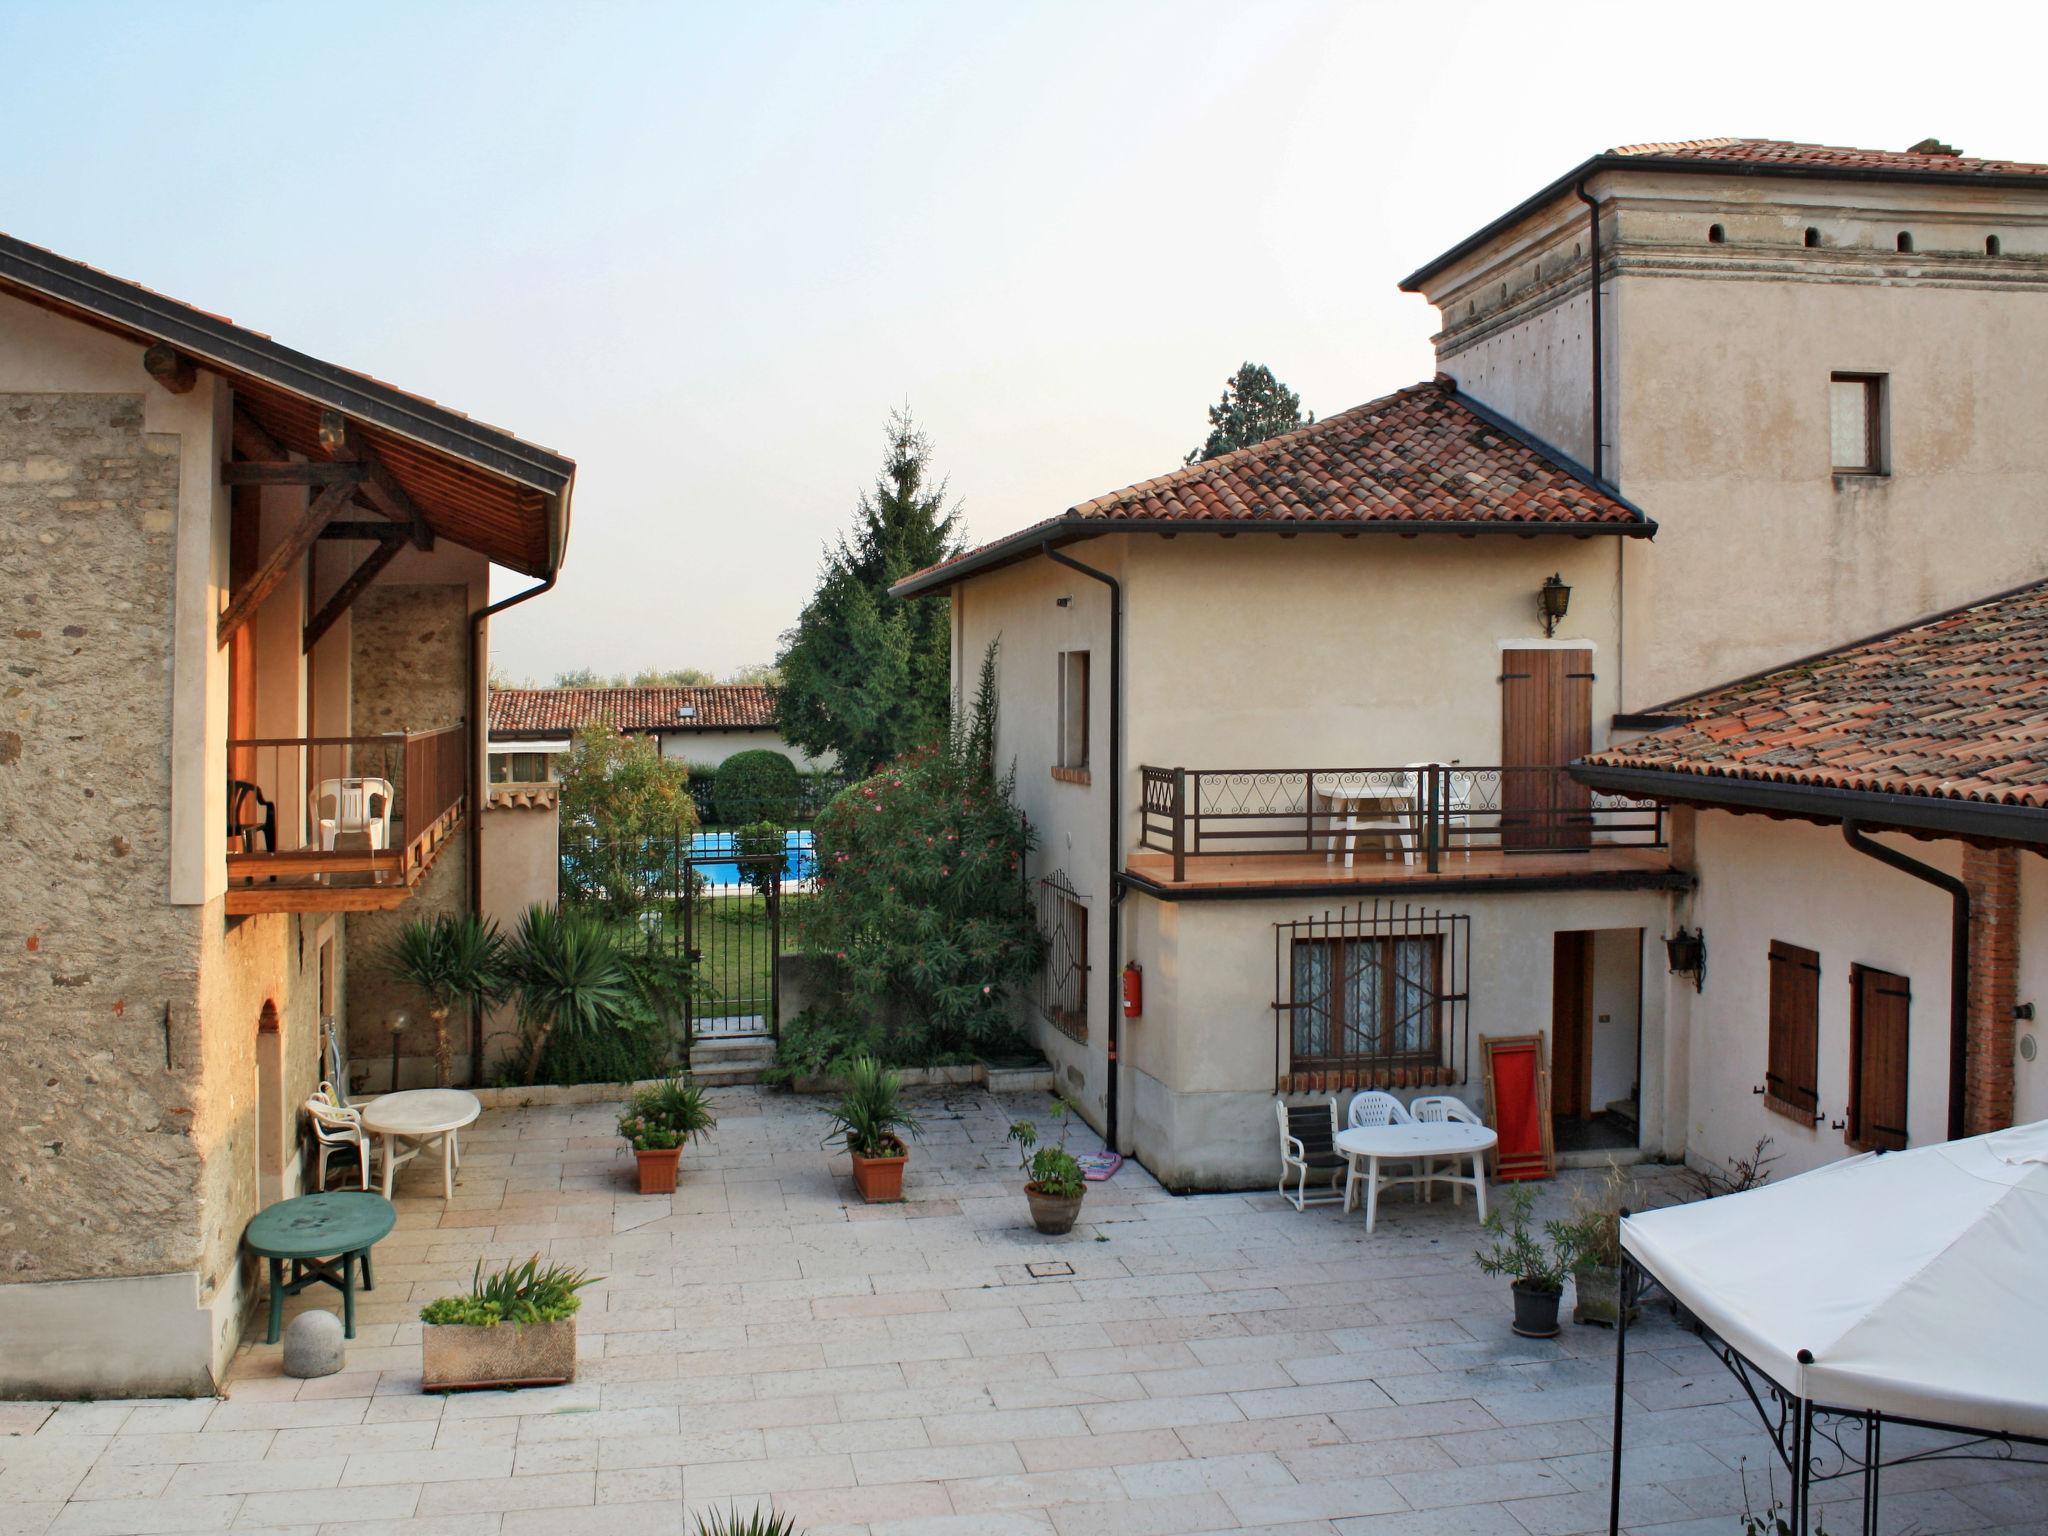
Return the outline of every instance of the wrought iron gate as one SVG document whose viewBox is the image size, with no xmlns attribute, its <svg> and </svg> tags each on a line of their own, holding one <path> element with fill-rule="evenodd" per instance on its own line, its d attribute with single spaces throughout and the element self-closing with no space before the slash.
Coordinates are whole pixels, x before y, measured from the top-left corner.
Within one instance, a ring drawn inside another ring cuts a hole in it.
<svg viewBox="0 0 2048 1536">
<path fill-rule="evenodd" d="M 675 925 L 692 965 L 695 982 L 685 1005 L 689 1040 L 752 1037 L 773 1038 L 781 1002 L 777 958 L 796 948 L 805 909 L 814 892 L 813 869 L 807 833 L 792 832 L 783 865 L 771 870 L 757 869 L 728 848 L 701 849 L 684 858 L 675 898 Z"/>
</svg>

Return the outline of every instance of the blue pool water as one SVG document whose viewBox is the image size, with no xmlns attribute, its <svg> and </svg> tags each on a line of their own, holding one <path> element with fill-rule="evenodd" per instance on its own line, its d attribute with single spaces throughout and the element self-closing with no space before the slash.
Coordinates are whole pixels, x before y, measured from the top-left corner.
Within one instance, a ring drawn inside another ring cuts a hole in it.
<svg viewBox="0 0 2048 1536">
<path fill-rule="evenodd" d="M 733 834 L 723 832 L 696 832 L 692 838 L 691 856 L 694 873 L 711 885 L 734 885 L 743 883 L 737 859 Z M 786 833 L 785 844 L 787 850 L 782 875 L 783 880 L 806 879 L 815 872 L 815 858 L 812 847 L 812 835 L 809 829 L 791 829 Z"/>
</svg>

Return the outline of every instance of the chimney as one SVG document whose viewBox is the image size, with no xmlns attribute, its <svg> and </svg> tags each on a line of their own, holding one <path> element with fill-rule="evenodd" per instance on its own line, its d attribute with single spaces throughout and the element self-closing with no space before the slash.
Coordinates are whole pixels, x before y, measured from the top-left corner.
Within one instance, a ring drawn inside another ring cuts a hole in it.
<svg viewBox="0 0 2048 1536">
<path fill-rule="evenodd" d="M 1955 147 L 1944 143 L 1936 138 L 1928 137 L 1911 146 L 1907 153 L 1956 158 L 1961 153 Z"/>
</svg>

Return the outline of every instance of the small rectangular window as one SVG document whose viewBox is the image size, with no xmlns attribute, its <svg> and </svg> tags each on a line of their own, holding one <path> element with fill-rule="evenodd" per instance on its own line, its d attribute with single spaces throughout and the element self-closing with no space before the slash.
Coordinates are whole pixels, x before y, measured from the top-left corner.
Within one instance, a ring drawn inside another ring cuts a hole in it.
<svg viewBox="0 0 2048 1536">
<path fill-rule="evenodd" d="M 1830 383 L 1830 422 L 1832 466 L 1835 474 L 1885 474 L 1885 377 L 1881 375 L 1834 373 Z"/>
<path fill-rule="evenodd" d="M 1769 1027 L 1765 1107 L 1802 1125 L 1812 1126 L 1817 1118 L 1818 1014 L 1819 955 L 1810 949 L 1774 940 L 1769 945 Z"/>
<path fill-rule="evenodd" d="M 1039 1005 L 1042 1015 L 1054 1027 L 1071 1038 L 1083 1041 L 1087 1038 L 1088 912 L 1063 874 L 1056 873 L 1039 881 L 1039 918 L 1045 949 L 1039 978 Z"/>
<path fill-rule="evenodd" d="M 1059 734 L 1057 767 L 1067 770 L 1086 770 L 1089 764 L 1090 653 L 1084 650 L 1062 652 L 1059 656 Z"/>
</svg>

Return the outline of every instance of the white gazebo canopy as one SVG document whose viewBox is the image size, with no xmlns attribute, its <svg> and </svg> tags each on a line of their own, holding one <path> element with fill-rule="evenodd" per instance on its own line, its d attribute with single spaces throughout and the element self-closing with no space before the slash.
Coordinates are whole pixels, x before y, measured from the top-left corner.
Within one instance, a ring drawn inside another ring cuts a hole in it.
<svg viewBox="0 0 2048 1536">
<path fill-rule="evenodd" d="M 1871 1412 L 1994 1433 L 2048 1437 L 2048 1121 L 1909 1151 L 1855 1157 L 1759 1189 L 1628 1217 L 1621 1226 L 1623 1247 L 1709 1328 L 1792 1396 L 1822 1407 Z"/>
</svg>

